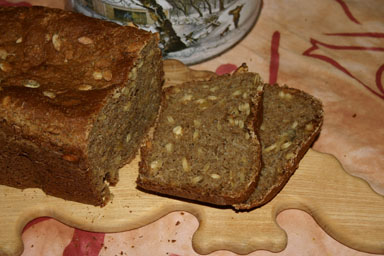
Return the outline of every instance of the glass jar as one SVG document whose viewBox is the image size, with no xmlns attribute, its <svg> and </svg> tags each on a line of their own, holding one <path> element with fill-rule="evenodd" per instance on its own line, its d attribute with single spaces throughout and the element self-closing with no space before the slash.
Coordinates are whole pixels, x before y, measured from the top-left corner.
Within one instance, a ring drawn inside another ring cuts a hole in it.
<svg viewBox="0 0 384 256">
<path fill-rule="evenodd" d="M 186 64 L 195 64 L 215 56 L 221 53 L 241 40 L 252 27 L 258 18 L 261 8 L 261 0 L 142 0 L 70 0 L 74 10 L 89 16 L 113 21 L 123 25 L 134 24 L 142 29 L 154 32 L 159 32 L 161 40 L 159 45 L 163 52 L 164 58 L 170 58 L 177 59 Z"/>
</svg>

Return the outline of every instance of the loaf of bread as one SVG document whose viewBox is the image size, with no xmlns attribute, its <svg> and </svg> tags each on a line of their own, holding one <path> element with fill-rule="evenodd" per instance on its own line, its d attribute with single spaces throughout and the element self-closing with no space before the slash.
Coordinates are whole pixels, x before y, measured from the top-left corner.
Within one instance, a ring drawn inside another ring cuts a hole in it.
<svg viewBox="0 0 384 256">
<path fill-rule="evenodd" d="M 165 98 L 153 136 L 141 150 L 141 161 L 139 165 L 139 175 L 137 181 L 139 187 L 162 194 L 185 198 L 218 205 L 230 205 L 244 201 L 254 191 L 261 164 L 260 153 L 260 144 L 255 131 L 261 119 L 259 115 L 260 111 L 263 88 L 263 84 L 258 74 L 248 73 L 239 74 L 216 77 L 208 81 L 187 83 L 166 89 Z"/>
<path fill-rule="evenodd" d="M 315 139 L 320 131 L 323 120 L 323 111 L 321 102 L 308 94 L 302 91 L 284 86 L 272 85 L 266 84 L 264 88 L 263 109 L 263 120 L 259 132 L 260 139 L 262 146 L 262 167 L 258 183 L 254 191 L 249 198 L 242 203 L 234 206 L 237 209 L 251 209 L 263 205 L 272 199 L 283 187 L 297 168 L 300 161 Z"/>
<path fill-rule="evenodd" d="M 131 27 L 125 27 L 112 23 L 61 10 L 41 7 L 0 8 L 0 184 L 21 188 L 40 188 L 48 194 L 65 199 L 95 205 L 105 205 L 110 198 L 109 185 L 114 185 L 118 180 L 118 169 L 134 157 L 144 136 L 155 121 L 160 104 L 163 75 L 161 52 L 158 47 L 159 36 Z"/>
</svg>

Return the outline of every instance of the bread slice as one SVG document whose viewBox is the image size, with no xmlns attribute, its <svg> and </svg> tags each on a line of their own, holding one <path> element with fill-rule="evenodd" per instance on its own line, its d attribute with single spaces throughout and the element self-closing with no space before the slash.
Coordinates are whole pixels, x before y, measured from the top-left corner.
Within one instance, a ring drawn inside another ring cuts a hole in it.
<svg viewBox="0 0 384 256">
<path fill-rule="evenodd" d="M 323 111 L 321 102 L 313 97 L 302 91 L 284 86 L 271 85 L 266 84 L 264 88 L 263 109 L 263 120 L 259 131 L 259 135 L 262 146 L 262 161 L 263 163 L 258 183 L 254 191 L 249 198 L 240 204 L 233 205 L 237 209 L 250 209 L 264 204 L 271 200 L 283 187 L 294 172 L 303 156 L 317 136 L 319 134 L 323 120 Z"/>
<path fill-rule="evenodd" d="M 80 14 L 42 7 L 0 7 L 0 184 L 20 188 L 40 188 L 48 194 L 68 200 L 95 205 L 105 205 L 111 197 L 109 186 L 118 183 L 118 170 L 135 156 L 144 137 L 155 122 L 159 110 L 162 93 L 163 70 L 158 35 L 134 28 L 84 16 Z"/>
<path fill-rule="evenodd" d="M 263 84 L 258 74 L 248 73 L 239 74 L 216 77 L 204 82 L 192 82 L 169 88 L 165 92 L 165 101 L 160 112 L 158 123 L 151 141 L 141 148 L 141 155 L 142 159 L 139 165 L 139 175 L 137 181 L 139 187 L 159 193 L 220 205 L 229 205 L 242 202 L 248 197 L 255 187 L 261 164 L 260 156 L 261 150 L 259 141 L 254 131 L 258 125 L 263 89 Z"/>
</svg>

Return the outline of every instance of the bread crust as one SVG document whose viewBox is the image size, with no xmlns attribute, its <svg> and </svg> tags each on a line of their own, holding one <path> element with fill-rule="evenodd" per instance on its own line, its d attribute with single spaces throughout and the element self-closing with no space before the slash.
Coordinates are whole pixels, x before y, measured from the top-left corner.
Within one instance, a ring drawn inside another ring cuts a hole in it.
<svg viewBox="0 0 384 256">
<path fill-rule="evenodd" d="M 116 184 L 118 177 L 117 169 L 133 158 L 142 138 L 154 122 L 160 103 L 161 88 L 163 77 L 161 53 L 157 46 L 160 36 L 131 27 L 124 27 L 114 23 L 91 18 L 77 13 L 37 6 L 33 7 L 0 7 L 0 142 L 3 146 L 0 150 L 0 184 L 23 188 L 36 187 L 42 189 L 48 194 L 66 199 L 94 205 L 105 205 L 110 198 L 108 184 Z M 126 114 L 132 118 L 143 120 L 141 131 L 132 136 L 132 142 L 128 147 L 108 138 L 107 134 L 123 130 L 126 134 L 130 128 L 117 119 Z M 135 94 L 144 95 L 146 90 L 149 95 L 146 99 L 138 100 Z M 125 112 L 123 110 L 129 102 L 136 106 Z M 151 77 L 146 80 L 140 75 L 151 72 Z M 106 147 L 104 154 L 107 158 L 102 160 L 101 147 Z M 123 150 L 128 150 L 128 154 L 119 154 Z M 119 152 L 113 148 L 121 147 Z M 151 101 L 149 107 L 144 105 Z M 143 107 L 138 102 L 143 101 Z M 103 139 L 98 139 L 98 133 Z"/>
<path fill-rule="evenodd" d="M 266 146 L 265 144 L 262 150 L 263 165 L 262 167 L 258 185 L 257 185 L 255 190 L 247 200 L 239 204 L 235 204 L 234 208 L 238 210 L 249 210 L 264 205 L 275 197 L 285 185 L 294 173 L 303 157 L 320 133 L 323 121 L 323 114 L 322 103 L 314 97 L 300 90 L 283 86 L 265 84 L 265 94 L 268 95 L 270 90 L 276 90 L 276 92 L 284 92 L 284 95 L 289 94 L 293 97 L 299 97 L 305 100 L 305 105 L 302 106 L 308 108 L 313 108 L 313 117 L 307 119 L 307 122 L 312 125 L 312 129 L 304 135 L 301 140 L 295 139 L 291 142 L 295 145 L 291 152 L 294 156 L 286 160 L 283 156 L 278 156 L 276 153 L 276 161 L 280 162 L 282 166 L 282 170 L 280 172 L 276 172 L 274 182 L 266 185 L 267 179 L 263 177 L 268 170 L 265 165 L 266 158 L 275 157 L 265 154 Z M 268 123 L 270 118 L 273 114 L 277 118 L 281 118 L 278 122 L 282 122 L 284 116 L 288 116 L 289 108 L 282 108 L 280 113 L 273 113 L 269 111 L 263 111 L 264 118 Z M 260 136 L 262 144 L 268 135 L 268 131 Z M 263 106 L 271 103 L 266 101 L 272 99 L 264 97 Z M 279 97 L 275 97 L 274 100 L 284 101 L 286 99 Z M 259 190 L 256 188 L 261 185 L 265 189 Z M 287 120 L 292 123 L 296 121 L 295 119 Z M 303 129 L 296 132 L 304 133 Z M 273 138 L 274 142 L 278 140 L 278 138 Z"/>
</svg>

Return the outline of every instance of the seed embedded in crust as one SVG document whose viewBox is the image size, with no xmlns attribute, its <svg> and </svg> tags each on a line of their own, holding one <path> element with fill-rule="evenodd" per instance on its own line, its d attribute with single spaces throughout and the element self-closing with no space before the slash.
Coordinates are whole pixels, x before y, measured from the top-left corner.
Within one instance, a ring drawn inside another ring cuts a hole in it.
<svg viewBox="0 0 384 256">
<path fill-rule="evenodd" d="M 288 142 L 290 141 L 283 143 L 281 146 L 282 149 L 285 149 L 291 146 L 292 142 Z"/>
<path fill-rule="evenodd" d="M 124 113 L 125 112 L 128 112 L 130 110 L 131 106 L 131 102 L 127 102 L 123 108 Z"/>
<path fill-rule="evenodd" d="M 177 136 L 181 136 L 182 134 L 182 127 L 181 126 L 177 126 L 173 128 L 173 133 Z"/>
<path fill-rule="evenodd" d="M 209 89 L 211 91 L 209 92 L 214 92 L 220 88 L 218 86 L 214 86 L 216 87 L 213 87 Z"/>
<path fill-rule="evenodd" d="M 110 70 L 106 70 L 102 72 L 102 77 L 105 79 L 103 80 L 110 81 L 112 80 L 112 72 Z"/>
<path fill-rule="evenodd" d="M 4 71 L 5 72 L 9 72 L 13 69 L 12 68 L 10 64 L 6 62 L 2 62 L 1 64 L 0 62 L 0 70 Z"/>
<path fill-rule="evenodd" d="M 289 99 L 288 100 L 292 99 L 292 94 L 288 93 L 285 94 L 285 99 Z"/>
<path fill-rule="evenodd" d="M 209 100 L 214 101 L 218 99 L 217 96 L 211 95 L 206 98 Z"/>
<path fill-rule="evenodd" d="M 121 92 L 117 91 L 113 94 L 112 98 L 114 99 L 118 99 L 121 95 Z"/>
<path fill-rule="evenodd" d="M 49 98 L 53 99 L 57 96 L 56 95 L 54 92 L 48 91 L 43 91 L 43 95 Z"/>
<path fill-rule="evenodd" d="M 313 131 L 314 127 L 312 123 L 309 123 L 305 126 L 305 130 L 309 131 Z"/>
<path fill-rule="evenodd" d="M 192 183 L 195 184 L 196 184 L 203 180 L 203 177 L 201 176 L 196 176 L 192 178 Z"/>
<path fill-rule="evenodd" d="M 103 76 L 102 72 L 98 71 L 94 71 L 92 75 L 95 80 L 100 80 L 104 77 Z"/>
<path fill-rule="evenodd" d="M 207 172 L 210 168 L 210 163 L 206 163 L 208 164 L 205 164 L 202 170 L 203 172 Z"/>
<path fill-rule="evenodd" d="M 16 42 L 17 44 L 22 43 L 23 39 L 22 37 L 21 37 L 17 39 Z"/>
<path fill-rule="evenodd" d="M 78 88 L 78 90 L 83 91 L 87 91 L 92 89 L 92 86 L 87 84 L 82 84 L 84 85 L 80 85 Z"/>
<path fill-rule="evenodd" d="M 245 103 L 244 105 L 243 103 L 243 107 L 246 112 L 248 112 L 250 109 L 250 104 L 249 103 Z"/>
<path fill-rule="evenodd" d="M 250 104 L 248 103 L 243 103 L 245 104 L 241 104 L 238 106 L 238 110 L 241 112 L 246 112 L 247 114 L 248 115 L 249 115 L 250 109 Z"/>
<path fill-rule="evenodd" d="M 52 41 L 54 48 L 56 51 L 60 51 L 61 47 L 61 39 L 60 39 L 58 34 L 54 34 L 52 37 Z"/>
<path fill-rule="evenodd" d="M 288 160 L 293 158 L 294 157 L 294 153 L 291 152 L 285 155 L 285 159 L 287 159 Z"/>
<path fill-rule="evenodd" d="M 158 168 L 162 165 L 161 160 L 155 160 L 150 163 L 150 168 L 153 169 Z"/>
<path fill-rule="evenodd" d="M 4 106 L 8 106 L 11 100 L 11 97 L 9 96 L 7 96 L 3 98 L 2 101 L 2 105 Z"/>
<path fill-rule="evenodd" d="M 213 179 L 219 179 L 221 176 L 215 173 L 214 173 L 210 175 Z"/>
<path fill-rule="evenodd" d="M 167 153 L 172 153 L 173 151 L 174 145 L 171 143 L 167 143 L 165 146 Z"/>
<path fill-rule="evenodd" d="M 242 103 L 244 104 L 240 104 L 237 108 L 240 112 L 242 112 L 247 108 L 249 108 L 249 103 Z"/>
<path fill-rule="evenodd" d="M 279 94 L 278 94 L 281 99 L 284 99 L 289 100 L 293 98 L 293 96 L 289 93 L 283 92 L 285 91 L 280 91 Z"/>
<path fill-rule="evenodd" d="M 5 58 L 7 58 L 9 54 L 8 53 L 5 49 L 1 48 L 0 49 L 0 59 L 5 60 L 7 59 Z"/>
<path fill-rule="evenodd" d="M 150 172 L 153 174 L 157 174 L 157 171 L 161 168 L 163 164 L 162 160 L 155 160 L 151 162 L 150 165 Z"/>
<path fill-rule="evenodd" d="M 136 68 L 141 68 L 143 66 L 144 62 L 145 61 L 139 61 L 136 66 L 138 67 Z"/>
<path fill-rule="evenodd" d="M 238 120 L 238 124 L 239 128 L 242 128 L 240 129 L 244 128 L 244 121 L 242 120 Z"/>
<path fill-rule="evenodd" d="M 294 129 L 298 126 L 298 122 L 296 121 L 295 120 L 291 126 L 292 129 Z"/>
<path fill-rule="evenodd" d="M 131 133 L 128 133 L 126 137 L 126 143 L 128 143 L 131 139 L 132 136 Z"/>
<path fill-rule="evenodd" d="M 172 124 L 175 123 L 175 122 L 172 116 L 167 116 L 167 121 Z"/>
<path fill-rule="evenodd" d="M 84 36 L 78 38 L 78 42 L 85 45 L 88 45 L 93 43 L 93 40 L 91 38 Z"/>
<path fill-rule="evenodd" d="M 190 101 L 192 100 L 193 96 L 192 94 L 186 94 L 179 100 L 183 102 Z"/>
<path fill-rule="evenodd" d="M 33 80 L 26 80 L 23 82 L 23 86 L 29 88 L 36 88 L 40 87 L 40 85 L 37 81 Z"/>
<path fill-rule="evenodd" d="M 121 91 L 123 95 L 127 95 L 125 96 L 129 95 L 129 89 L 126 87 L 124 87 Z"/>
<path fill-rule="evenodd" d="M 242 94 L 241 90 L 237 90 L 231 94 L 233 95 L 231 96 L 238 96 Z"/>
<path fill-rule="evenodd" d="M 202 104 L 206 102 L 206 100 L 204 99 L 198 99 L 194 101 L 197 102 L 195 103 Z"/>
<path fill-rule="evenodd" d="M 195 130 L 193 134 L 193 140 L 197 140 L 199 136 L 199 134 L 198 130 Z"/>
<path fill-rule="evenodd" d="M 70 154 L 66 154 L 68 155 L 63 155 L 62 158 L 67 161 L 72 162 L 74 162 L 78 160 L 79 159 L 78 156 Z"/>
<path fill-rule="evenodd" d="M 185 156 L 184 158 L 183 156 L 182 161 L 182 167 L 184 171 L 189 172 L 190 170 L 190 166 Z"/>
<path fill-rule="evenodd" d="M 275 143 L 271 145 L 264 149 L 265 152 L 269 152 L 277 148 L 277 144 Z"/>
<path fill-rule="evenodd" d="M 234 125 L 235 123 L 234 119 L 230 116 L 229 115 L 228 120 L 230 124 L 230 125 Z"/>
<path fill-rule="evenodd" d="M 130 73 L 129 72 L 128 78 L 131 80 L 135 80 L 137 76 L 137 68 L 135 67 L 133 68 L 132 69 Z"/>
<path fill-rule="evenodd" d="M 195 120 L 193 121 L 194 123 L 194 127 L 197 128 L 201 127 L 201 121 L 199 120 Z"/>
<path fill-rule="evenodd" d="M 199 104 L 198 108 L 201 110 L 205 110 L 210 106 L 209 102 L 205 102 L 201 104 Z"/>
</svg>

